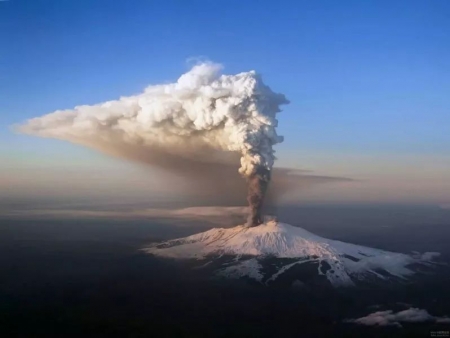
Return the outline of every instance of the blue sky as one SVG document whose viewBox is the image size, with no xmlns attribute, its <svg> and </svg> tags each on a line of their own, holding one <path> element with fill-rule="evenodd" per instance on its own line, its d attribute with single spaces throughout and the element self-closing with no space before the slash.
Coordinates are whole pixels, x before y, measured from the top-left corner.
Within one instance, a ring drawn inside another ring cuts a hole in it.
<svg viewBox="0 0 450 338">
<path fill-rule="evenodd" d="M 263 74 L 264 80 L 276 91 L 284 93 L 291 101 L 280 117 L 279 135 L 285 135 L 285 142 L 277 148 L 282 162 L 302 163 L 304 155 L 329 154 L 348 156 L 364 156 L 366 163 L 381 156 L 392 158 L 423 156 L 434 158 L 448 158 L 450 145 L 450 2 L 445 0 L 416 1 L 241 1 L 193 0 L 189 1 L 31 0 L 11 0 L 0 3 L 0 40 L 4 48 L 0 55 L 0 160 L 6 167 L 42 165 L 67 161 L 100 165 L 108 161 L 104 156 L 60 141 L 39 139 L 10 132 L 10 126 L 36 116 L 82 104 L 92 104 L 139 92 L 147 85 L 174 80 L 189 68 L 189 58 L 206 58 L 224 65 L 226 74 L 253 69 Z"/>
</svg>

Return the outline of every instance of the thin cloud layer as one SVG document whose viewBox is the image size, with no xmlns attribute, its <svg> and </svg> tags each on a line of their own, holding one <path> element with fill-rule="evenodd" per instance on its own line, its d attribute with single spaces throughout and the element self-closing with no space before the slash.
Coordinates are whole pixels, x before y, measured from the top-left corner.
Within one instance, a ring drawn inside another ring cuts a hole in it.
<svg viewBox="0 0 450 338">
<path fill-rule="evenodd" d="M 402 327 L 401 323 L 429 322 L 442 323 L 450 324 L 450 318 L 445 316 L 446 317 L 439 317 L 430 315 L 427 310 L 416 308 L 411 308 L 395 313 L 392 310 L 380 311 L 375 312 L 363 317 L 355 319 L 349 319 L 344 322 L 373 326 L 393 326 Z"/>
<path fill-rule="evenodd" d="M 23 210 L 11 211 L 4 214 L 6 217 L 25 218 L 31 217 L 34 218 L 70 218 L 115 219 L 167 219 L 172 221 L 183 220 L 196 220 L 214 223 L 224 223 L 241 219 L 244 220 L 244 215 L 248 214 L 248 207 L 234 207 L 212 206 L 205 206 L 203 207 L 192 207 L 176 209 L 152 208 L 116 211 L 100 210 L 74 210 L 66 209 L 54 210 L 50 209 L 30 210 Z"/>
</svg>

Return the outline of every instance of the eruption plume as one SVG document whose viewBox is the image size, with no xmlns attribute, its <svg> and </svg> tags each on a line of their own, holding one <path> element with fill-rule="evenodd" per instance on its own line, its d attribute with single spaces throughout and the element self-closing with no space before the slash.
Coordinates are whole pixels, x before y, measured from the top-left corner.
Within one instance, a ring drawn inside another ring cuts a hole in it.
<svg viewBox="0 0 450 338">
<path fill-rule="evenodd" d="M 247 179 L 248 185 L 248 193 L 247 198 L 249 205 L 250 209 L 250 213 L 248 217 L 247 224 L 249 226 L 255 226 L 263 223 L 262 214 L 262 208 L 268 185 L 271 179 L 270 172 L 267 168 L 260 167 L 257 168 L 255 173 L 250 175 Z"/>
<path fill-rule="evenodd" d="M 181 170 L 191 171 L 197 168 L 213 168 L 225 158 L 235 158 L 227 155 L 237 153 L 240 157 L 239 173 L 248 181 L 248 194 L 247 198 L 251 212 L 248 219 L 248 226 L 261 224 L 261 210 L 275 159 L 273 145 L 282 142 L 283 138 L 276 133 L 277 120 L 276 115 L 280 110 L 280 105 L 288 103 L 284 95 L 275 93 L 263 83 L 261 77 L 253 71 L 232 75 L 221 75 L 222 66 L 212 63 L 203 63 L 195 66 L 188 72 L 182 75 L 176 83 L 149 86 L 140 94 L 90 106 L 78 106 L 71 110 L 61 110 L 29 120 L 17 129 L 22 132 L 33 135 L 60 139 L 94 148 L 106 153 L 147 163 L 177 172 Z"/>
</svg>

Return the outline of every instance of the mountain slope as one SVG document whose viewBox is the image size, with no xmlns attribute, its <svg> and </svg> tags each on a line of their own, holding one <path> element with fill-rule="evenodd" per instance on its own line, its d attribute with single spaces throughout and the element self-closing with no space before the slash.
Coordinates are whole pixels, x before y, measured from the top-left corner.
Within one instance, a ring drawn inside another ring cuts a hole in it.
<svg viewBox="0 0 450 338">
<path fill-rule="evenodd" d="M 234 258 L 225 264 L 216 272 L 220 275 L 230 277 L 249 277 L 259 281 L 265 280 L 266 283 L 273 281 L 290 269 L 297 265 L 313 262 L 318 263 L 317 274 L 325 276 L 333 286 L 347 286 L 354 285 L 354 281 L 374 277 L 378 279 L 400 278 L 404 279 L 413 274 L 412 264 L 431 265 L 431 260 L 439 253 L 429 253 L 413 256 L 380 250 L 324 238 L 316 235 L 301 228 L 274 221 L 270 221 L 255 227 L 248 228 L 240 225 L 231 229 L 217 228 L 187 237 L 153 245 L 142 250 L 148 253 L 159 256 L 177 259 L 191 259 L 204 260 L 208 263 L 225 256 L 230 256 Z M 269 275 L 264 274 L 264 262 L 268 257 L 280 259 L 289 259 L 287 263 L 278 264 L 277 270 Z"/>
</svg>

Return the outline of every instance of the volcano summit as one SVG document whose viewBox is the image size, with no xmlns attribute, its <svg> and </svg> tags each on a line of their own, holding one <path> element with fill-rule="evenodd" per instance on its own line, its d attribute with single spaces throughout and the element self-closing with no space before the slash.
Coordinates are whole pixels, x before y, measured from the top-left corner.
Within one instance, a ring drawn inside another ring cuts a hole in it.
<svg viewBox="0 0 450 338">
<path fill-rule="evenodd" d="M 175 259 L 187 259 L 199 261 L 203 267 L 210 266 L 216 266 L 214 273 L 218 275 L 233 278 L 247 277 L 269 285 L 282 275 L 300 266 L 315 266 L 316 277 L 320 276 L 325 277 L 332 286 L 352 286 L 362 281 L 381 280 L 404 280 L 416 273 L 418 267 L 428 267 L 434 265 L 432 259 L 440 253 L 430 253 L 410 255 L 381 250 L 324 238 L 316 235 L 301 228 L 271 220 L 255 227 L 237 226 L 229 229 L 217 228 L 187 237 L 151 245 L 143 251 L 157 256 Z"/>
</svg>

